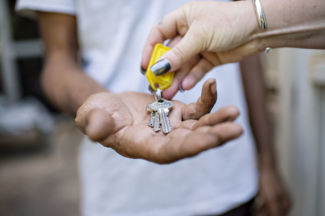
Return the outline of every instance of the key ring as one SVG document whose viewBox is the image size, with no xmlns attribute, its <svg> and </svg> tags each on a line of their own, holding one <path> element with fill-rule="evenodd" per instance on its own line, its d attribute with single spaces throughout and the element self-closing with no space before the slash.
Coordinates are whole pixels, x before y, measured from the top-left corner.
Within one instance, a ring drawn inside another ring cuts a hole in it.
<svg viewBox="0 0 325 216">
<path fill-rule="evenodd" d="M 157 89 L 157 90 L 154 95 L 156 101 L 160 101 L 162 98 L 162 90 L 158 88 Z"/>
</svg>

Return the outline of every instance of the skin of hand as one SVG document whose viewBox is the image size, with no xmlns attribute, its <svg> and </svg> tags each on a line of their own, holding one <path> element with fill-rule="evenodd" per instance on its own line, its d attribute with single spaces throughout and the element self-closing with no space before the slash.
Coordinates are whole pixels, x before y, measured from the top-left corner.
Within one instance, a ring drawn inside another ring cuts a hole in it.
<svg viewBox="0 0 325 216">
<path fill-rule="evenodd" d="M 181 82 L 185 77 L 190 69 L 200 61 L 200 57 L 201 56 L 197 55 L 193 57 L 192 57 L 190 61 L 188 61 L 178 70 L 176 72 L 174 76 L 173 84 L 167 89 L 166 89 L 162 92 L 162 96 L 167 99 L 172 99 L 180 89 L 185 90 L 181 84 Z M 177 45 L 177 43 L 182 39 L 179 36 L 175 38 L 168 43 L 168 47 L 172 48 Z"/>
<path fill-rule="evenodd" d="M 234 107 L 224 107 L 214 113 L 209 113 L 216 101 L 216 83 L 214 79 L 207 80 L 202 89 L 202 94 L 196 103 L 186 105 L 178 101 L 173 101 L 174 106 L 169 115 L 170 120 L 173 130 L 165 136 L 161 131 L 157 133 L 147 126 L 150 114 L 145 109 L 146 105 L 154 101 L 153 96 L 148 94 L 131 92 L 116 94 L 106 92 L 95 94 L 89 97 L 78 110 L 75 121 L 79 128 L 94 141 L 100 142 L 104 146 L 112 148 L 120 154 L 126 157 L 133 158 L 140 158 L 161 164 L 171 163 L 184 158 L 196 155 L 203 151 L 219 146 L 225 142 L 239 136 L 242 132 L 242 128 L 238 124 L 231 122 L 239 115 L 239 111 Z"/>
<path fill-rule="evenodd" d="M 277 215 L 285 216 L 290 211 L 291 201 L 289 194 L 284 186 L 280 175 L 276 167 L 276 159 L 274 151 L 271 130 L 267 116 L 268 116 L 266 104 L 267 104 L 266 97 L 266 86 L 264 81 L 262 64 L 258 56 L 251 56 L 240 62 L 240 66 L 244 90 L 246 98 L 250 123 L 253 135 L 255 140 L 257 152 L 259 169 L 259 192 L 256 199 L 255 198 L 254 209 L 257 216 L 279 216 Z"/>
<path fill-rule="evenodd" d="M 257 216 L 284 216 L 288 214 L 291 207 L 291 200 L 289 195 L 283 183 L 278 171 L 276 169 L 263 166 L 261 166 L 259 172 L 259 191 L 254 204 L 254 211 Z"/>
<path fill-rule="evenodd" d="M 272 48 L 281 47 L 325 48 L 325 16 L 323 12 L 325 9 L 325 2 L 320 0 L 313 0 L 309 1 L 299 0 L 264 0 L 262 5 L 267 18 L 268 25 L 268 29 L 262 32 L 259 28 L 254 7 L 251 1 L 221 2 L 193 2 L 186 4 L 180 8 L 166 15 L 161 22 L 153 27 L 147 39 L 143 52 L 141 67 L 145 69 L 148 64 L 153 47 L 156 43 L 160 43 L 168 39 L 174 39 L 179 36 L 182 40 L 161 58 L 165 60 L 161 65 L 161 69 L 165 68 L 164 72 L 181 71 L 186 62 L 192 62 L 191 68 L 186 70 L 181 77 L 183 79 L 175 81 L 185 90 L 191 89 L 212 67 L 227 63 L 239 61 L 246 57 L 265 50 L 266 46 Z M 192 60 L 199 54 L 200 60 L 196 62 Z M 174 94 L 174 89 L 169 94 Z"/>
<path fill-rule="evenodd" d="M 170 63 L 171 67 L 171 71 L 182 71 L 181 76 L 173 82 L 178 82 L 184 90 L 189 90 L 211 69 L 216 65 L 221 64 L 221 60 L 220 53 L 215 53 L 238 46 L 240 42 L 247 39 L 254 29 L 256 22 L 254 15 L 254 10 L 246 4 L 239 2 L 209 2 L 191 2 L 165 16 L 161 22 L 152 28 L 145 45 L 143 52 L 143 56 L 141 66 L 146 69 L 150 58 L 153 47 L 156 43 L 160 43 L 167 39 L 175 39 L 180 42 L 173 45 L 172 50 L 166 53 L 162 58 L 167 59 Z M 251 22 L 244 26 L 241 23 L 241 16 L 244 16 L 247 9 L 252 13 Z M 240 26 L 240 34 L 232 30 L 235 26 Z M 185 64 L 190 62 L 191 67 L 181 67 Z M 217 35 L 212 29 L 219 30 Z M 235 44 L 234 41 L 241 41 Z M 174 92 L 174 90 L 168 90 Z"/>
</svg>

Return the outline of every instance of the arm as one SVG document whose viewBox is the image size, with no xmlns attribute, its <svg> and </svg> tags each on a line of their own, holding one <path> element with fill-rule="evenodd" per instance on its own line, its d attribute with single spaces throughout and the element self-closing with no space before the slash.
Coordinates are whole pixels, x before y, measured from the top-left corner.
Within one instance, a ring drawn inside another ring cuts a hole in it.
<svg viewBox="0 0 325 216">
<path fill-rule="evenodd" d="M 262 68 L 259 56 L 251 56 L 240 62 L 240 64 L 244 89 L 246 97 L 250 122 L 251 128 L 254 136 L 257 149 L 257 157 L 259 168 L 259 192 L 257 200 L 263 200 L 263 202 L 257 203 L 257 210 L 259 214 L 265 213 L 270 216 L 285 215 L 287 214 L 290 207 L 290 198 L 284 187 L 280 176 L 277 170 L 272 136 L 270 127 L 268 123 L 266 101 L 265 83 L 263 77 Z"/>
<path fill-rule="evenodd" d="M 263 50 L 267 47 L 293 47 L 302 48 L 325 49 L 325 1 L 321 0 L 311 0 L 307 1 L 303 0 L 288 0 L 284 1 L 280 0 L 264 0 L 261 2 L 267 19 L 268 25 L 267 31 L 259 33 L 256 29 L 250 40 L 255 40 L 260 42 L 262 46 L 258 48 Z"/>
<path fill-rule="evenodd" d="M 58 107 L 62 110 L 71 114 L 75 114 L 77 110 L 90 95 L 100 92 L 106 92 L 105 88 L 85 74 L 82 70 L 79 64 L 78 53 L 78 44 L 76 24 L 76 18 L 73 16 L 61 14 L 38 12 L 40 30 L 45 46 L 45 64 L 42 73 L 42 86 L 49 99 Z"/>
<path fill-rule="evenodd" d="M 249 118 L 252 131 L 256 142 L 258 154 L 258 161 L 260 166 L 264 166 L 274 170 L 275 166 L 275 158 L 273 146 L 273 139 L 268 121 L 267 115 L 266 100 L 266 89 L 262 71 L 262 66 L 260 61 L 259 56 L 251 56 L 240 62 L 241 73 L 242 77 L 243 85 L 247 103 L 248 109 Z"/>
</svg>

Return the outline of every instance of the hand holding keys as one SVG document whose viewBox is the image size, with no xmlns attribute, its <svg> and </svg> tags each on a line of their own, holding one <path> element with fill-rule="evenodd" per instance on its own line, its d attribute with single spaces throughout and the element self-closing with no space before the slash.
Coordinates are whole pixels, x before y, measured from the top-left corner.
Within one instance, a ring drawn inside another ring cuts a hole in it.
<svg viewBox="0 0 325 216">
<path fill-rule="evenodd" d="M 160 125 L 164 134 L 168 134 L 172 129 L 170 122 L 168 118 L 168 114 L 173 105 L 174 104 L 170 101 L 162 98 L 161 94 L 162 90 L 167 89 L 173 83 L 174 73 L 168 73 L 160 76 L 156 76 L 149 68 L 164 54 L 170 49 L 160 44 L 156 44 L 151 57 L 146 73 L 146 76 L 149 82 L 150 86 L 153 90 L 155 95 L 155 101 L 152 103 L 147 105 L 147 109 L 150 113 L 150 117 L 149 121 L 148 126 L 153 128 L 155 132 L 160 131 Z"/>
</svg>

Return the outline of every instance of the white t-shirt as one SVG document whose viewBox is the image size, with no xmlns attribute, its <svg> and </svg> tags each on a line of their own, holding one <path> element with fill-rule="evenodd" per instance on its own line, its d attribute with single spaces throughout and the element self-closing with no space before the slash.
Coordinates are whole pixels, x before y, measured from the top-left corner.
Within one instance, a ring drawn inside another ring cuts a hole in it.
<svg viewBox="0 0 325 216">
<path fill-rule="evenodd" d="M 248 121 L 246 106 L 238 64 L 228 64 L 217 68 L 207 74 L 204 80 L 210 77 L 217 78 L 218 100 L 214 110 L 226 105 L 236 105 L 242 113 L 236 122 L 243 125 L 245 132 L 241 137 L 222 146 L 202 153 L 195 157 L 187 159 L 168 165 L 159 165 L 139 159 L 129 159 L 121 156 L 111 149 L 93 143 L 87 139 L 83 140 L 80 157 L 80 165 L 82 189 L 82 213 L 87 216 L 128 215 L 151 215 L 157 216 L 218 214 L 229 210 L 252 198 L 257 193 L 257 170 L 255 154 L 255 146 Z M 163 15 L 185 3 L 186 0 L 60 0 L 19 0 L 17 6 L 19 10 L 26 9 L 59 12 L 77 15 L 80 45 L 86 73 L 113 92 L 134 91 L 140 91 L 147 92 L 148 83 L 145 78 L 140 72 L 140 62 L 143 45 L 151 27 L 161 19 Z M 196 100 L 200 95 L 203 80 L 193 90 L 178 94 L 175 99 L 188 103 Z"/>
</svg>

